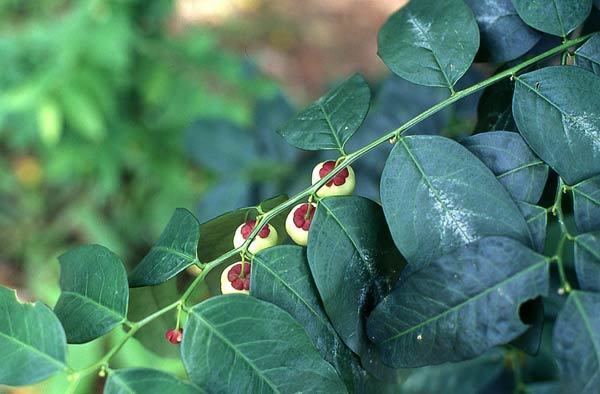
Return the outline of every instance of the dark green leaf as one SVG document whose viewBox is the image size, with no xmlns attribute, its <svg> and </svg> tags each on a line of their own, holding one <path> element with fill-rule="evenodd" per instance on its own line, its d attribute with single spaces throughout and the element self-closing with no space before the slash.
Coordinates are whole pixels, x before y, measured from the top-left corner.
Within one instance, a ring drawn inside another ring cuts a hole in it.
<svg viewBox="0 0 600 394">
<path fill-rule="evenodd" d="M 558 36 L 564 37 L 584 22 L 591 10 L 592 4 L 592 0 L 512 0 L 515 7 L 520 17 L 529 25 L 538 30 Z"/>
<path fill-rule="evenodd" d="M 504 354 L 500 351 L 495 350 L 474 359 L 457 363 L 447 363 L 435 366 L 429 366 L 411 370 L 408 376 L 401 386 L 401 393 L 410 394 L 443 393 L 446 394 L 481 394 L 483 389 L 497 379 L 504 369 Z"/>
<path fill-rule="evenodd" d="M 588 70 L 591 71 L 596 75 L 600 75 L 600 34 L 594 34 L 586 43 L 576 50 L 575 55 L 575 64 Z"/>
<path fill-rule="evenodd" d="M 255 255 L 252 261 L 252 272 L 251 295 L 276 305 L 292 315 L 303 326 L 324 359 L 335 367 L 350 392 L 360 391 L 366 377 L 365 373 L 360 366 L 360 362 L 344 344 L 331 324 L 321 304 L 317 290 L 312 280 L 304 248 L 297 246 L 286 245 L 269 248 Z"/>
<path fill-rule="evenodd" d="M 516 86 L 513 101 L 513 113 L 519 130 L 529 145 L 543 161 L 549 164 L 570 185 L 600 173 L 600 97 L 597 93 L 600 89 L 600 78 L 592 73 L 578 67 L 566 66 L 555 66 L 528 73 L 516 78 Z"/>
<path fill-rule="evenodd" d="M 64 327 L 68 343 L 85 343 L 105 334 L 122 323 L 126 320 L 129 292 L 126 271 L 119 257 L 105 247 L 98 245 L 85 245 L 71 250 L 59 257 L 61 268 L 60 282 L 61 294 L 54 311 Z"/>
<path fill-rule="evenodd" d="M 181 380 L 175 376 L 159 370 L 147 368 L 129 368 L 125 369 L 120 369 L 110 372 L 110 373 L 104 388 L 104 394 L 163 394 L 167 393 L 180 394 L 197 394 L 206 392 L 187 382 Z"/>
<path fill-rule="evenodd" d="M 66 370 L 66 338 L 60 322 L 48 307 L 38 302 L 34 304 L 24 303 L 19 300 L 14 290 L 0 286 L 0 366 L 0 385 L 20 386 L 32 384 L 43 380 L 55 374 Z"/>
<path fill-rule="evenodd" d="M 513 200 L 487 167 L 464 147 L 450 139 L 434 136 L 410 136 L 399 140 L 389 157 L 382 176 L 381 195 L 385 215 L 396 244 L 409 263 L 410 269 L 416 269 L 434 259 L 456 248 L 486 236 L 501 235 L 516 239 L 526 244 L 531 244 L 528 226 Z"/>
<path fill-rule="evenodd" d="M 503 130 L 518 131 L 512 115 L 513 84 L 507 79 L 506 79 L 485 89 L 479 101 L 477 110 L 478 120 L 476 126 L 476 131 Z"/>
<path fill-rule="evenodd" d="M 283 393 L 294 392 L 329 393 L 345 393 L 346 391 L 334 368 L 322 359 L 304 330 L 288 313 L 273 305 L 249 296 L 236 294 L 210 298 L 192 308 L 184 329 L 184 338 L 181 346 L 183 362 L 192 381 L 216 392 L 243 393 Z"/>
<path fill-rule="evenodd" d="M 580 235 L 575 238 L 575 268 L 579 284 L 582 289 L 587 291 L 600 292 L 600 231 L 598 232 L 588 233 Z"/>
<path fill-rule="evenodd" d="M 482 161 L 496 176 L 499 181 L 508 191 L 514 200 L 534 204 L 538 202 L 546 184 L 548 173 L 548 166 L 541 161 L 530 149 L 521 136 L 517 133 L 505 131 L 496 131 L 473 135 L 461 140 L 461 144 Z"/>
<path fill-rule="evenodd" d="M 458 80 L 469 68 L 479 47 L 479 34 L 478 27 L 472 12 L 462 0 L 422 0 L 410 2 L 390 17 L 381 29 L 378 36 L 378 53 L 390 70 L 401 77 L 417 84 L 452 88 Z"/>
<path fill-rule="evenodd" d="M 200 260 L 205 263 L 210 261 L 220 256 L 233 249 L 233 239 L 236 228 L 246 220 L 251 218 L 255 218 L 258 213 L 257 207 L 248 207 L 229 212 L 200 225 L 200 230 L 203 235 L 198 244 L 198 256 Z M 287 200 L 287 196 L 281 195 L 262 202 L 260 206 L 263 211 L 267 211 Z M 284 223 L 287 213 L 284 215 L 278 215 L 271 223 L 276 229 L 280 240 L 286 235 Z"/>
<path fill-rule="evenodd" d="M 362 123 L 369 109 L 370 97 L 370 90 L 368 85 L 361 75 L 355 74 L 349 79 L 319 99 L 279 129 L 278 133 L 290 144 L 298 148 L 308 150 L 343 150 L 346 143 Z"/>
<path fill-rule="evenodd" d="M 540 34 L 526 25 L 518 15 L 511 1 L 512 0 L 465 0 L 474 13 L 481 35 L 481 44 L 480 52 L 484 52 L 482 57 L 493 62 L 499 63 L 514 59 L 528 52 L 539 40 L 541 36 Z"/>
<path fill-rule="evenodd" d="M 572 187 L 573 202 L 574 216 L 577 229 L 582 232 L 587 232 L 596 230 L 600 230 L 600 174 L 580 182 Z"/>
<path fill-rule="evenodd" d="M 259 158 L 255 142 L 250 132 L 226 119 L 202 119 L 193 123 L 186 132 L 185 148 L 189 156 L 201 166 L 216 172 L 225 174 L 229 177 L 233 174 L 238 174 Z"/>
<path fill-rule="evenodd" d="M 526 221 L 533 239 L 534 250 L 540 253 L 544 251 L 546 236 L 548 212 L 546 208 L 522 202 L 517 202 L 517 204 Z"/>
<path fill-rule="evenodd" d="M 543 383 L 539 383 L 527 384 L 525 391 L 526 394 L 562 394 L 560 387 L 560 382 L 545 382 Z"/>
<path fill-rule="evenodd" d="M 557 319 L 554 331 L 554 349 L 561 376 L 562 393 L 595 394 L 600 386 L 600 294 L 577 291 L 571 292 L 565 305 Z"/>
<path fill-rule="evenodd" d="M 198 261 L 196 252 L 200 234 L 199 224 L 195 217 L 187 209 L 177 208 L 162 234 L 150 251 L 129 275 L 129 282 L 131 287 L 137 287 L 155 285 L 165 282 Z"/>
<path fill-rule="evenodd" d="M 515 240 L 502 237 L 488 237 L 475 242 L 437 259 L 402 279 L 394 290 L 373 312 L 369 318 L 368 329 L 369 336 L 376 344 L 387 364 L 399 367 L 414 367 L 468 359 L 481 354 L 493 347 L 511 341 L 524 333 L 528 327 L 520 318 L 520 305 L 547 293 L 549 286 L 548 263 L 545 257 L 535 253 Z"/>
<path fill-rule="evenodd" d="M 314 216 L 309 233 L 307 255 L 312 275 L 324 305 L 325 310 L 335 328 L 348 347 L 358 354 L 364 350 L 368 342 L 365 331 L 365 318 L 370 312 L 390 291 L 404 265 L 404 260 L 397 250 L 389 233 L 381 207 L 373 201 L 357 196 L 341 196 L 321 199 Z"/>
</svg>

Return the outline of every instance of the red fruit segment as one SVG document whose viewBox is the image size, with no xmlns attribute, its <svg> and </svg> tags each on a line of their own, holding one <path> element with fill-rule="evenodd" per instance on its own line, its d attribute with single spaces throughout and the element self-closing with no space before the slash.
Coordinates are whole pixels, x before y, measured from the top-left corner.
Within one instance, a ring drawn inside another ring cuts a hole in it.
<svg viewBox="0 0 600 394">
<path fill-rule="evenodd" d="M 335 175 L 331 180 L 326 183 L 326 186 L 330 187 L 333 185 L 340 186 L 346 183 L 346 179 L 349 175 L 349 169 L 345 168 Z M 321 179 L 331 172 L 335 167 L 335 161 L 325 161 L 319 171 L 319 175 Z"/>
<path fill-rule="evenodd" d="M 230 282 L 233 288 L 237 290 L 249 290 L 250 280 L 251 267 L 250 263 L 244 263 L 244 275 L 241 275 L 242 268 L 242 264 L 236 264 L 231 268 L 227 274 L 227 278 Z"/>
<path fill-rule="evenodd" d="M 241 232 L 243 239 L 247 239 L 256 225 L 256 220 L 252 219 L 247 221 L 241 229 Z M 266 238 L 270 235 L 270 230 L 268 225 L 265 225 L 258 234 L 261 238 Z"/>
<path fill-rule="evenodd" d="M 311 223 L 314 216 L 315 211 L 315 207 L 307 203 L 302 205 L 294 211 L 294 215 L 293 220 L 295 226 L 304 230 L 304 231 L 308 231 Z M 308 211 L 310 206 L 310 212 Z"/>
<path fill-rule="evenodd" d="M 177 329 L 170 329 L 165 332 L 165 337 L 170 343 L 174 344 L 178 344 L 181 343 L 182 339 L 182 331 L 181 329 L 175 330 Z"/>
</svg>

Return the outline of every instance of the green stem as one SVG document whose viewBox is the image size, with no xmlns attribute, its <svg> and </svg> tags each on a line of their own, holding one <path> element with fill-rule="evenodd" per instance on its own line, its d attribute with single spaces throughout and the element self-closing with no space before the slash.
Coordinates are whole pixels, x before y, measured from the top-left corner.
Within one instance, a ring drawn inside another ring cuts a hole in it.
<svg viewBox="0 0 600 394">
<path fill-rule="evenodd" d="M 234 249 L 209 262 L 200 264 L 202 271 L 189 286 L 179 300 L 138 322 L 129 324 L 130 329 L 125 337 L 116 345 L 98 362 L 82 370 L 76 371 L 71 374 L 77 380 L 97 370 L 102 367 L 106 367 L 109 361 L 140 328 L 167 312 L 175 308 L 185 308 L 185 304 L 199 283 L 203 281 L 210 271 L 228 259 L 240 253 L 246 254 L 249 246 L 261 229 L 275 217 L 312 195 L 336 175 L 346 167 L 380 145 L 392 139 L 397 142 L 405 131 L 461 99 L 498 82 L 506 78 L 515 76 L 515 74 L 536 63 L 586 41 L 593 34 L 589 34 L 563 43 L 514 67 L 508 69 L 472 86 L 462 90 L 454 92 L 446 99 L 430 108 L 397 128 L 387 133 L 360 149 L 348 155 L 342 150 L 342 154 L 346 158 L 329 173 L 313 185 L 274 208 L 266 212 L 261 212 L 262 216 L 242 246 Z"/>
</svg>

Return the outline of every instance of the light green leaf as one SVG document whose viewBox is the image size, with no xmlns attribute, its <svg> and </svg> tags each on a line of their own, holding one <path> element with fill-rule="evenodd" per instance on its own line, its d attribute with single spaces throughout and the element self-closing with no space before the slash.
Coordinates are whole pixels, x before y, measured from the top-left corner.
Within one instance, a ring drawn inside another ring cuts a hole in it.
<svg viewBox="0 0 600 394">
<path fill-rule="evenodd" d="M 554 353 L 559 366 L 561 378 L 561 392 L 567 393 L 590 394 L 597 393 L 600 386 L 600 294 L 577 291 L 573 291 L 569 295 L 566 303 L 558 316 L 554 329 Z"/>
<path fill-rule="evenodd" d="M 188 374 L 194 383 L 208 387 L 215 392 L 242 393 L 289 393 L 294 392 L 327 393 L 346 393 L 344 385 L 331 365 L 322 359 L 304 330 L 288 313 L 273 305 L 249 296 L 236 294 L 210 298 L 192 308 L 184 329 L 184 337 L 181 345 L 182 357 Z"/>
<path fill-rule="evenodd" d="M 129 283 L 131 287 L 137 287 L 155 285 L 165 282 L 198 261 L 197 256 L 197 247 L 200 234 L 199 223 L 192 213 L 185 209 L 177 208 L 159 239 L 150 251 L 129 275 Z"/>
<path fill-rule="evenodd" d="M 418 84 L 451 88 L 467 70 L 471 64 L 479 47 L 479 30 L 471 9 L 461 0 L 420 0 L 410 2 L 390 17 L 381 29 L 378 36 L 378 53 L 390 70 L 401 77 Z"/>
<path fill-rule="evenodd" d="M 541 31 L 558 36 L 564 37 L 584 22 L 591 10 L 592 4 L 592 0 L 513 0 L 513 3 L 520 17 L 530 26 Z"/>
<path fill-rule="evenodd" d="M 110 372 L 110 373 L 104 388 L 104 394 L 163 394 L 167 393 L 178 394 L 198 394 L 207 392 L 187 382 L 182 380 L 173 375 L 159 370 L 147 368 L 129 368 L 125 369 L 120 369 Z"/>
<path fill-rule="evenodd" d="M 308 150 L 343 150 L 346 143 L 362 123 L 368 111 L 370 102 L 370 90 L 368 85 L 361 75 L 355 74 L 343 83 L 320 98 L 279 129 L 277 131 L 288 143 L 298 148 Z"/>
<path fill-rule="evenodd" d="M 600 89 L 600 77 L 578 67 L 566 66 L 556 66 L 545 68 L 516 77 L 516 83 L 513 101 L 513 114 L 519 130 L 529 145 L 542 160 L 547 163 L 570 185 L 600 173 L 600 97 L 597 93 Z"/>
<path fill-rule="evenodd" d="M 355 196 L 341 196 L 321 199 L 309 230 L 307 256 L 314 281 L 321 297 L 326 312 L 336 330 L 348 347 L 358 354 L 363 353 L 368 345 L 365 329 L 365 319 L 375 305 L 387 295 L 396 281 L 405 263 L 403 258 L 395 247 L 386 224 L 381 206 L 366 198 Z"/>
<path fill-rule="evenodd" d="M 54 309 L 64 328 L 69 343 L 85 343 L 105 334 L 126 320 L 129 292 L 126 271 L 119 257 L 105 247 L 98 245 L 85 245 L 71 250 L 59 257 L 61 268 L 61 275 L 60 279 L 61 295 Z"/>
<path fill-rule="evenodd" d="M 397 247 L 408 261 L 411 271 L 456 248 L 487 236 L 497 235 L 511 237 L 527 245 L 532 243 L 527 223 L 508 193 L 487 167 L 464 147 L 449 139 L 437 136 L 411 136 L 401 139 L 395 146 L 388 159 L 382 176 L 381 187 L 382 204 L 389 227 Z"/>
<path fill-rule="evenodd" d="M 66 338 L 60 322 L 48 307 L 38 302 L 34 304 L 24 303 L 17 299 L 16 291 L 0 286 L 0 385 L 20 386 L 32 384 L 43 380 L 55 374 L 66 370 Z"/>
</svg>

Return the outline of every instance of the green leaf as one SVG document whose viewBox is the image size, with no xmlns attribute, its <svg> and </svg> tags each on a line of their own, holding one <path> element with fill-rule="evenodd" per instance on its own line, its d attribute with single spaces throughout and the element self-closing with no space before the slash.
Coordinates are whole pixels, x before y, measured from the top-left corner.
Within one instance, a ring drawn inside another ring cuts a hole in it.
<svg viewBox="0 0 600 394">
<path fill-rule="evenodd" d="M 60 282 L 61 294 L 54 311 L 64 327 L 68 343 L 85 343 L 102 336 L 126 320 L 129 295 L 127 276 L 125 269 L 119 257 L 105 247 L 98 245 L 85 245 L 73 249 L 59 257 L 61 268 Z"/>
<path fill-rule="evenodd" d="M 298 148 L 308 150 L 338 150 L 343 152 L 346 143 L 362 123 L 369 109 L 370 97 L 370 90 L 368 85 L 361 75 L 355 74 L 343 83 L 320 98 L 316 102 L 305 109 L 294 118 L 277 130 L 280 135 L 290 144 Z"/>
<path fill-rule="evenodd" d="M 573 204 L 575 223 L 578 230 L 582 232 L 588 232 L 596 230 L 600 230 L 600 174 L 580 182 L 572 187 Z"/>
<path fill-rule="evenodd" d="M 560 382 L 545 382 L 541 383 L 527 384 L 525 391 L 526 394 L 561 394 L 562 392 L 560 388 Z"/>
<path fill-rule="evenodd" d="M 504 355 L 501 351 L 495 350 L 474 359 L 457 363 L 447 363 L 435 366 L 429 366 L 411 370 L 409 375 L 401 385 L 401 393 L 408 394 L 442 393 L 449 394 L 478 394 L 500 376 L 504 369 Z"/>
<path fill-rule="evenodd" d="M 479 33 L 477 24 L 470 8 L 461 0 L 421 0 L 412 1 L 391 16 L 380 30 L 378 37 L 378 53 L 390 70 L 401 77 L 417 84 L 452 88 L 470 66 L 479 47 Z"/>
<path fill-rule="evenodd" d="M 513 5 L 511 0 L 464 0 L 473 11 L 481 33 L 481 46 L 478 58 L 482 57 L 495 63 L 500 63 L 515 59 L 529 51 L 541 39 L 541 34 L 527 26 L 518 15 Z"/>
<path fill-rule="evenodd" d="M 349 392 L 356 392 L 360 390 L 366 377 L 358 359 L 342 341 L 331 324 L 321 304 L 317 290 L 312 280 L 304 248 L 298 246 L 284 245 L 267 249 L 256 254 L 252 261 L 252 279 L 250 294 L 258 298 L 276 305 L 292 315 L 304 328 L 324 359 L 336 368 L 339 374 L 346 384 Z"/>
<path fill-rule="evenodd" d="M 513 0 L 513 3 L 520 17 L 530 26 L 540 31 L 558 36 L 565 37 L 571 32 L 585 21 L 591 10 L 592 4 L 592 0 Z"/>
<path fill-rule="evenodd" d="M 542 160 L 547 163 L 570 185 L 600 173 L 600 98 L 597 93 L 600 89 L 600 77 L 578 67 L 566 66 L 556 66 L 545 68 L 516 77 L 516 85 L 513 100 L 513 114 L 519 130 L 529 145 Z"/>
<path fill-rule="evenodd" d="M 546 184 L 548 173 L 548 166 L 541 161 L 529 148 L 521 136 L 517 133 L 505 131 L 495 131 L 474 135 L 460 140 L 461 144 L 482 161 L 496 176 L 499 181 L 508 191 L 514 200 L 534 204 L 538 202 Z"/>
<path fill-rule="evenodd" d="M 384 212 L 396 245 L 409 263 L 410 269 L 415 269 L 456 248 L 487 236 L 500 235 L 513 238 L 525 244 L 531 243 L 528 226 L 513 200 L 487 167 L 464 147 L 449 139 L 437 136 L 411 136 L 401 139 L 395 146 L 388 159 L 382 175 L 381 196 Z"/>
<path fill-rule="evenodd" d="M 200 260 L 205 263 L 215 259 L 220 256 L 233 249 L 233 239 L 236 228 L 246 220 L 250 218 L 255 218 L 258 213 L 257 207 L 247 207 L 226 213 L 218 217 L 200 225 L 200 230 L 203 235 L 198 244 L 198 256 Z M 272 198 L 261 203 L 260 207 L 263 211 L 267 211 L 284 202 L 288 199 L 286 195 L 281 195 Z M 280 240 L 286 235 L 284 222 L 288 212 L 285 213 L 277 216 L 271 223 L 276 229 Z"/>
<path fill-rule="evenodd" d="M 492 347 L 509 342 L 523 334 L 530 327 L 520 319 L 520 306 L 526 302 L 548 293 L 549 285 L 549 264 L 545 257 L 535 253 L 515 240 L 503 237 L 491 237 L 482 239 L 435 260 L 417 271 L 402 278 L 392 293 L 373 311 L 368 321 L 369 338 L 375 342 L 385 363 L 397 367 L 414 367 L 468 359 L 480 355 Z"/>
<path fill-rule="evenodd" d="M 600 76 L 600 34 L 594 34 L 585 44 L 578 48 L 575 52 L 575 64 L 588 70 L 593 72 L 595 74 Z"/>
<path fill-rule="evenodd" d="M 574 241 L 575 245 L 574 254 L 575 252 L 575 268 L 579 284 L 582 290 L 600 292 L 600 231 L 583 234 L 577 236 Z"/>
<path fill-rule="evenodd" d="M 475 129 L 477 131 L 488 131 L 499 130 L 518 131 L 512 114 L 513 85 L 507 78 L 486 88 L 483 92 L 478 104 L 477 111 L 477 123 Z"/>
<path fill-rule="evenodd" d="M 250 393 L 308 392 L 315 393 L 346 393 L 345 388 L 332 366 L 322 359 L 304 330 L 288 313 L 273 305 L 249 296 L 238 294 L 213 297 L 191 308 L 184 330 L 184 336 L 181 348 L 184 364 L 192 381 L 215 392 Z"/>
<path fill-rule="evenodd" d="M 14 290 L 0 286 L 0 366 L 0 385 L 20 386 L 29 385 L 44 380 L 53 375 L 66 370 L 66 353 L 67 349 L 64 331 L 59 321 L 49 308 L 39 302 L 33 304 L 20 302 Z"/>
<path fill-rule="evenodd" d="M 600 384 L 600 294 L 577 291 L 571 292 L 563 309 L 558 316 L 554 330 L 554 350 L 556 359 L 558 363 L 561 376 L 562 392 L 585 394 L 595 394 Z"/>
<path fill-rule="evenodd" d="M 363 352 L 368 342 L 365 331 L 365 318 L 370 312 L 390 291 L 404 265 L 404 259 L 398 252 L 389 233 L 381 207 L 376 203 L 363 197 L 353 196 L 341 196 L 321 199 L 314 216 L 309 233 L 307 255 L 312 275 L 324 305 L 325 310 L 335 328 L 348 347 L 358 354 Z"/>
<path fill-rule="evenodd" d="M 129 283 L 131 287 L 137 287 L 155 285 L 165 282 L 198 261 L 196 253 L 200 233 L 199 224 L 193 214 L 185 209 L 177 208 L 162 234 L 150 251 L 129 275 Z"/>
<path fill-rule="evenodd" d="M 104 394 L 160 394 L 169 393 L 184 394 L 205 393 L 206 391 L 202 390 L 188 382 L 182 380 L 171 374 L 159 370 L 147 368 L 128 368 L 111 371 L 104 388 Z"/>
<path fill-rule="evenodd" d="M 540 253 L 544 251 L 546 236 L 548 212 L 546 208 L 522 202 L 517 202 L 518 207 L 525 219 L 529 228 L 533 241 L 534 250 Z"/>
</svg>

